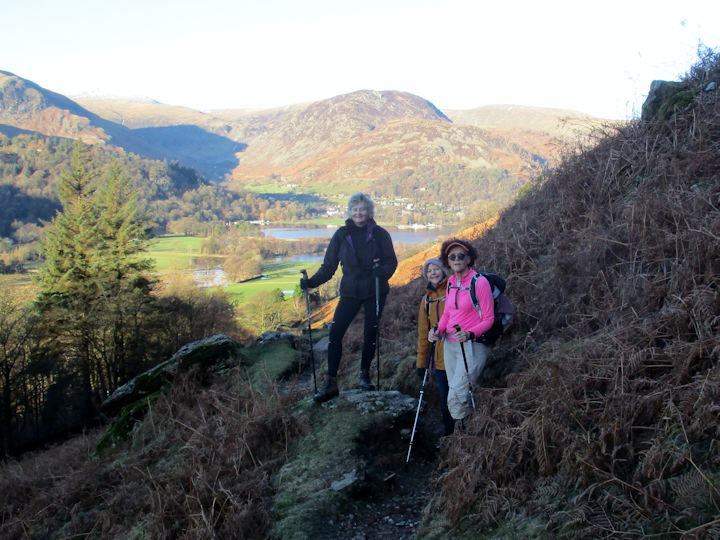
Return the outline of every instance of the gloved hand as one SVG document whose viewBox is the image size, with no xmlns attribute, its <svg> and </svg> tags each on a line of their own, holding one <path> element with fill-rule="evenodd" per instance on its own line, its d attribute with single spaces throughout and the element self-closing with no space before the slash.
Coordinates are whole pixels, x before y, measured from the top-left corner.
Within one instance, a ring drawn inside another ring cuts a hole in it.
<svg viewBox="0 0 720 540">
<path fill-rule="evenodd" d="M 386 278 L 385 277 L 384 272 L 380 266 L 374 266 L 372 270 L 373 276 L 382 279 Z"/>
<path fill-rule="evenodd" d="M 304 277 L 300 279 L 300 287 L 302 290 L 306 290 L 310 288 L 309 279 Z"/>
<path fill-rule="evenodd" d="M 422 382 L 423 379 L 424 381 L 425 371 L 426 371 L 425 368 L 416 368 L 416 374 Z"/>
</svg>

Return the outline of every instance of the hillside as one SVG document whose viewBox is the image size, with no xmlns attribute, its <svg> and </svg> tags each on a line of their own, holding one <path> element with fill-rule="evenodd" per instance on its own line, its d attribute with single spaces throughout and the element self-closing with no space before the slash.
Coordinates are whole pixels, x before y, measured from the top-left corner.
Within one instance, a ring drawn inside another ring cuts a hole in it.
<svg viewBox="0 0 720 540">
<path fill-rule="evenodd" d="M 426 178 L 420 181 L 410 177 L 424 169 L 435 171 L 430 175 L 445 185 L 450 179 L 442 171 L 458 167 L 478 171 L 505 171 L 511 176 L 526 179 L 552 156 L 554 140 L 550 135 L 529 130 L 524 133 L 525 140 L 506 131 L 501 137 L 496 131 L 482 130 L 470 125 L 455 125 L 432 104 L 412 94 L 392 91 L 359 91 L 345 95 L 284 111 L 265 125 L 264 131 L 249 141 L 247 149 L 239 156 L 239 163 L 232 173 L 232 179 L 241 183 L 275 177 L 282 183 L 290 181 L 306 186 L 353 183 L 370 191 L 379 190 L 391 180 L 400 184 L 427 184 L 433 180 Z"/>
<path fill-rule="evenodd" d="M 576 111 L 561 109 L 533 107 L 509 104 L 500 104 L 496 105 L 488 105 L 467 110 L 445 110 L 446 114 L 454 123 L 470 125 L 485 129 L 518 130 L 536 132 L 545 132 L 553 136 L 560 137 L 575 136 L 580 133 L 586 133 L 588 125 L 596 124 L 598 119 L 586 114 Z"/>
<path fill-rule="evenodd" d="M 493 121 L 480 122 L 479 110 L 453 113 L 462 121 L 454 123 L 441 111 L 425 99 L 405 92 L 363 90 L 308 104 L 298 104 L 266 111 L 221 111 L 206 113 L 149 101 L 79 98 L 79 103 L 7 72 L 0 72 L 0 123 L 15 129 L 68 138 L 82 138 L 86 143 L 110 145 L 145 157 L 175 161 L 195 169 L 211 180 L 227 179 L 240 190 L 249 182 L 268 184 L 271 190 L 283 189 L 290 181 L 311 190 L 336 189 L 346 192 L 361 190 L 374 191 L 378 186 L 413 184 L 412 190 L 394 194 L 406 197 L 433 179 L 444 185 L 457 183 L 457 169 L 487 178 L 502 175 L 517 180 L 502 190 L 510 195 L 556 155 L 560 144 L 576 138 L 587 126 L 573 130 L 552 128 L 563 112 L 515 108 L 492 115 Z M 487 198 L 502 206 L 509 197 L 490 193 Z M 481 187 L 473 181 L 462 180 L 463 185 Z"/>
<path fill-rule="evenodd" d="M 579 114 L 566 111 L 525 108 L 501 110 L 494 117 L 494 123 L 478 127 L 474 111 L 454 111 L 461 121 L 453 123 L 445 114 L 426 100 L 405 92 L 363 90 L 320 101 L 261 111 L 229 110 L 200 113 L 150 102 L 81 99 L 81 103 L 104 117 L 139 129 L 147 140 L 162 145 L 163 134 L 171 127 L 190 124 L 242 145 L 231 158 L 225 153 L 224 164 L 235 162 L 228 177 L 231 184 L 243 188 L 248 182 L 269 189 L 284 189 L 290 181 L 311 190 L 342 189 L 349 191 L 358 189 L 375 190 L 391 181 L 401 186 L 409 175 L 418 175 L 406 183 L 427 184 L 432 178 L 444 184 L 452 180 L 447 171 L 462 168 L 482 174 L 495 174 L 499 171 L 524 182 L 541 164 L 552 160 L 561 145 L 588 131 L 588 125 L 576 126 L 573 130 L 559 127 L 562 118 Z M 178 155 L 184 151 L 181 143 L 173 146 Z"/>
<path fill-rule="evenodd" d="M 609 122 L 577 111 L 506 104 L 504 105 L 489 105 L 467 110 L 446 110 L 448 117 L 456 124 L 474 126 L 510 140 L 522 147 L 541 156 L 551 156 L 551 161 L 560 154 L 561 148 L 573 146 L 579 141 L 584 141 L 591 131 Z"/>
<path fill-rule="evenodd" d="M 716 157 L 720 145 L 717 82 L 720 77 L 720 56 L 708 56 L 691 70 L 681 88 L 664 97 L 668 117 L 650 116 L 607 134 L 594 149 L 566 157 L 561 166 L 538 179 L 535 190 L 501 215 L 495 228 L 474 243 L 485 256 L 480 264 L 508 276 L 510 293 L 521 314 L 521 330 L 494 351 L 495 371 L 505 377 L 487 379 L 477 399 L 480 406 L 466 434 L 457 438 L 435 466 L 440 489 L 426 514 L 425 531 L 438 536 L 451 523 L 460 537 L 464 531 L 483 531 L 490 537 L 623 538 L 638 536 L 716 538 L 720 533 L 718 490 L 720 475 L 717 418 L 720 395 L 719 293 L 720 165 Z"/>
<path fill-rule="evenodd" d="M 11 136 L 21 132 L 74 138 L 155 159 L 160 159 L 193 168 L 210 180 L 226 181 L 224 187 L 238 193 L 249 189 L 266 195 L 291 189 L 307 194 L 317 193 L 335 203 L 356 191 L 366 191 L 387 202 L 404 201 L 409 211 L 400 216 L 406 222 L 437 221 L 440 206 L 447 208 L 453 221 L 468 216 L 488 217 L 507 204 L 529 179 L 555 160 L 562 148 L 590 128 L 583 122 L 572 130 L 556 127 L 565 111 L 512 107 L 479 116 L 479 110 L 453 112 L 461 122 L 454 122 L 427 100 L 405 92 L 363 90 L 316 102 L 260 111 L 227 110 L 206 113 L 149 101 L 126 101 L 114 99 L 79 98 L 82 105 L 9 73 L 4 73 L 0 82 L 0 130 Z"/>
<path fill-rule="evenodd" d="M 160 156 L 153 148 L 127 128 L 106 120 L 84 108 L 68 98 L 39 86 L 32 82 L 5 71 L 0 71 L 0 123 L 23 130 L 33 131 L 41 134 L 74 139 L 81 138 L 87 143 L 98 144 L 111 144 L 127 151 L 156 159 Z"/>
<path fill-rule="evenodd" d="M 0 501 L 6 509 L 0 531 L 17 538 L 39 530 L 43 536 L 213 537 L 231 534 L 252 538 L 270 537 L 278 509 L 288 504 L 274 495 L 305 486 L 333 503 L 307 508 L 294 524 L 295 538 L 375 537 L 381 529 L 387 538 L 716 538 L 720 536 L 720 427 L 720 316 L 720 111 L 719 107 L 720 53 L 700 59 L 674 94 L 664 97 L 657 113 L 595 134 L 597 144 L 567 153 L 560 164 L 535 178 L 531 189 L 493 223 L 481 224 L 473 242 L 482 256 L 477 266 L 504 275 L 520 317 L 514 330 L 494 347 L 475 399 L 478 406 L 464 429 L 443 440 L 437 453 L 422 523 L 395 516 L 392 525 L 365 519 L 364 509 L 396 488 L 382 481 L 339 496 L 348 479 L 320 465 L 305 477 L 281 472 L 286 463 L 307 469 L 319 462 L 303 458 L 302 449 L 317 453 L 319 424 L 303 414 L 298 382 L 311 392 L 309 370 L 268 390 L 245 386 L 243 375 L 180 379 L 133 431 L 129 440 L 106 454 L 90 458 L 97 434 L 89 433 L 53 450 L 4 465 L 0 475 Z M 423 285 L 413 273 L 422 256 L 401 267 L 388 300 L 381 331 L 383 387 L 418 396 L 419 384 L 413 374 L 416 339 L 416 315 Z M 405 458 L 400 443 L 381 447 L 361 441 L 349 447 L 320 446 L 327 456 L 363 457 L 375 472 L 399 469 Z M 356 381 L 362 329 L 358 319 L 349 330 L 339 376 L 342 391 Z M 350 422 L 364 414 L 348 414 L 333 406 L 340 398 L 312 411 L 334 421 L 335 439 L 346 439 Z M 308 534 L 320 525 L 325 536 Z"/>
</svg>

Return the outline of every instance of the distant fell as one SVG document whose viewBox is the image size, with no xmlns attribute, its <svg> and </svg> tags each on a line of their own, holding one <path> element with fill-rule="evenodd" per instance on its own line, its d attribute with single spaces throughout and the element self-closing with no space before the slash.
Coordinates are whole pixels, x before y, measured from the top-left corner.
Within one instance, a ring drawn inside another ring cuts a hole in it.
<svg viewBox="0 0 720 540">
<path fill-rule="evenodd" d="M 185 107 L 165 104 L 152 100 L 109 98 L 80 96 L 75 98 L 76 102 L 106 119 L 133 129 L 152 127 L 161 127 L 187 124 L 200 125 L 214 125 L 221 122 L 215 122 L 216 118 L 210 114 Z"/>
<path fill-rule="evenodd" d="M 544 132 L 558 136 L 571 136 L 580 128 L 585 132 L 587 126 L 596 125 L 600 120 L 587 114 L 571 110 L 551 108 L 534 107 L 510 104 L 496 104 L 483 106 L 467 110 L 447 110 L 446 112 L 454 123 L 472 125 L 484 129 L 520 130 Z"/>
<path fill-rule="evenodd" d="M 122 149 L 155 159 L 162 157 L 159 153 L 129 129 L 103 118 L 81 106 L 67 97 L 44 88 L 31 81 L 24 79 L 6 71 L 0 71 L 0 123 L 20 129 L 36 132 L 41 134 L 75 139 L 82 138 L 84 142 L 94 144 L 110 144 Z"/>
<path fill-rule="evenodd" d="M 590 129 L 592 118 L 575 112 L 508 105 L 482 107 L 468 111 L 451 111 L 448 115 L 423 97 L 400 91 L 362 90 L 314 102 L 258 111 L 232 110 L 202 112 L 147 100 L 129 100 L 80 97 L 79 103 L 5 71 L 0 74 L 0 124 L 41 134 L 83 139 L 87 143 L 110 145 L 146 157 L 179 162 L 216 181 L 229 181 L 235 188 L 244 189 L 249 184 L 278 184 L 268 190 L 287 189 L 287 184 L 296 184 L 305 190 L 342 192 L 368 189 L 380 196 L 393 196 L 420 200 L 432 195 L 423 191 L 435 182 L 434 193 L 456 190 L 475 190 L 493 204 L 504 205 L 529 178 L 558 155 L 560 146 Z"/>
<path fill-rule="evenodd" d="M 544 132 L 514 134 L 491 129 L 483 130 L 473 125 L 455 123 L 432 103 L 420 97 L 403 92 L 363 90 L 306 105 L 266 112 L 256 117 L 237 117 L 256 130 L 247 140 L 248 144 L 231 176 L 233 180 L 243 183 L 270 177 L 280 178 L 303 185 L 356 182 L 368 186 L 414 174 L 423 168 L 439 181 L 437 170 L 458 167 L 468 170 L 505 171 L 511 176 L 521 177 L 552 156 L 554 135 Z"/>
<path fill-rule="evenodd" d="M 306 107 L 287 110 L 285 114 L 272 118 L 267 118 L 265 129 L 252 140 L 233 176 L 254 175 L 258 168 L 286 168 L 306 161 L 312 156 L 319 156 L 342 145 L 347 144 L 395 120 L 427 120 L 450 123 L 449 119 L 430 102 L 412 94 L 393 91 L 384 92 L 368 91 L 359 91 L 312 103 Z"/>
<path fill-rule="evenodd" d="M 88 104 L 99 112 L 94 112 L 67 97 L 44 88 L 33 82 L 0 70 L 0 123 L 10 127 L 49 136 L 79 139 L 88 144 L 101 144 L 152 159 L 174 161 L 193 168 L 211 180 L 221 180 L 237 164 L 235 154 L 244 148 L 230 136 L 233 126 L 197 111 L 180 107 L 163 106 L 153 102 L 135 102 L 131 108 L 124 102 L 89 100 Z"/>
</svg>

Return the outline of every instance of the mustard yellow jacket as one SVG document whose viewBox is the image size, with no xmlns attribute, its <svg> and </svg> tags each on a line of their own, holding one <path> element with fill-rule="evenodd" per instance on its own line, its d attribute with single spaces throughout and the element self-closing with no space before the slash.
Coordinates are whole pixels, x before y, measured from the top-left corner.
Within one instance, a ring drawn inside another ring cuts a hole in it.
<svg viewBox="0 0 720 540">
<path fill-rule="evenodd" d="M 430 328 L 438 323 L 444 311 L 447 278 L 445 278 L 435 287 L 428 283 L 425 292 L 420 303 L 418 315 L 418 339 L 416 367 L 421 368 L 428 368 L 428 356 L 430 351 L 431 345 L 427 338 Z M 436 342 L 434 356 L 434 369 L 445 370 L 443 350 L 442 342 Z"/>
</svg>

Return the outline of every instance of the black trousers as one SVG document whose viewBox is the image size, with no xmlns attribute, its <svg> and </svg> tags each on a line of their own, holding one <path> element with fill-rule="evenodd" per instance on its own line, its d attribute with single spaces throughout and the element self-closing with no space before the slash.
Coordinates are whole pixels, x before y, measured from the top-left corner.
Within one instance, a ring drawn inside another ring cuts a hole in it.
<svg viewBox="0 0 720 540">
<path fill-rule="evenodd" d="M 364 299 L 341 297 L 335 312 L 329 334 L 328 355 L 328 375 L 336 378 L 342 354 L 342 340 L 349 326 L 362 306 L 364 310 L 364 336 L 361 360 L 361 370 L 369 370 L 372 359 L 376 349 L 376 343 L 377 327 L 379 323 L 379 317 L 376 321 L 376 301 L 375 296 Z M 381 317 L 387 295 L 381 294 L 379 300 L 379 313 Z"/>
<path fill-rule="evenodd" d="M 435 369 L 434 374 L 437 383 L 441 401 L 441 413 L 444 427 L 443 431 L 443 435 L 448 435 L 453 433 L 454 425 L 455 422 L 450 413 L 447 406 L 447 400 L 449 388 L 446 371 Z"/>
</svg>

